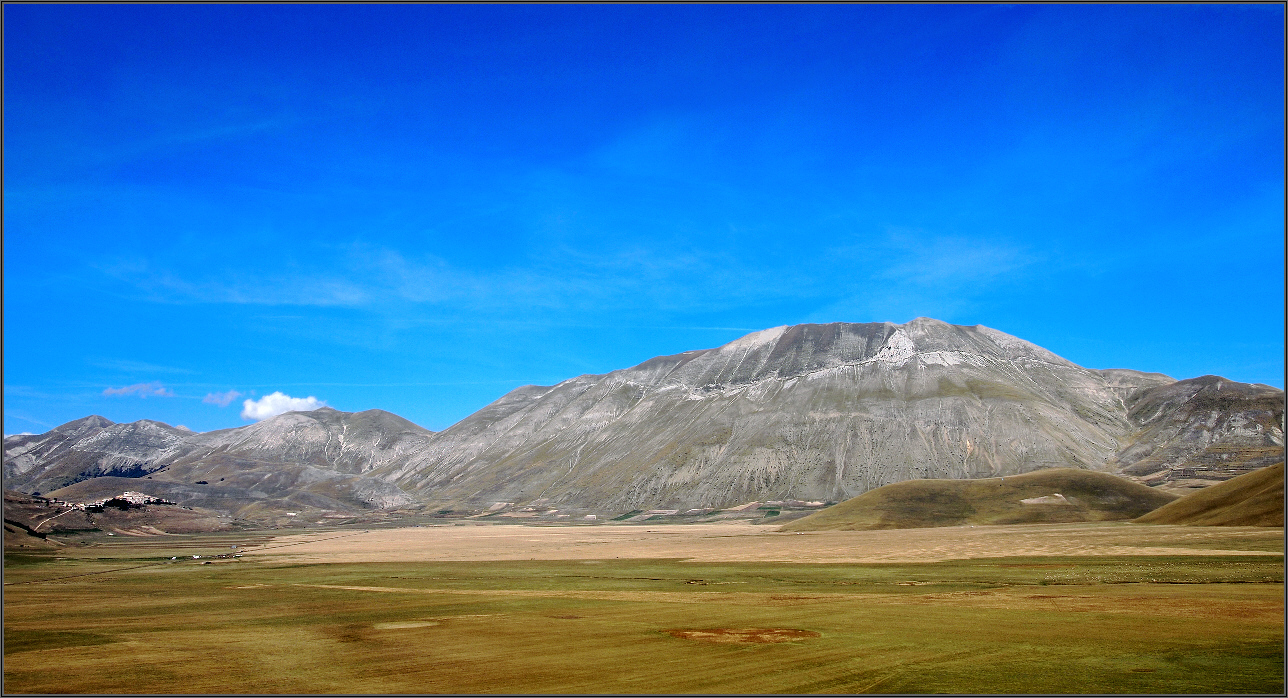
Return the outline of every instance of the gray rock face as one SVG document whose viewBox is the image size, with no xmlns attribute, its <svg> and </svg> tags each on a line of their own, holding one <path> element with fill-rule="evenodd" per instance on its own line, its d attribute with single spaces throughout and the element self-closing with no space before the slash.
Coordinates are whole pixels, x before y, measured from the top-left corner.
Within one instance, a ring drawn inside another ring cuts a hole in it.
<svg viewBox="0 0 1288 698">
<path fill-rule="evenodd" d="M 139 491 L 239 515 L 281 509 L 398 508 L 420 503 L 456 509 L 485 508 L 495 502 L 538 503 L 565 511 L 620 512 L 636 509 L 719 508 L 754 500 L 843 500 L 884 485 L 909 479 L 991 477 L 1062 466 L 1123 473 L 1153 484 L 1168 484 L 1208 463 L 1224 477 L 1283 458 L 1283 391 L 1207 377 L 1178 382 L 1160 374 L 1083 368 L 1028 342 L 984 326 L 966 327 L 920 318 L 904 325 L 839 323 L 782 327 L 756 332 L 721 347 L 660 357 L 609 374 L 579 376 L 550 387 L 525 385 L 437 435 L 382 410 L 346 414 L 329 408 L 281 415 L 247 427 L 195 434 L 147 420 L 119 426 L 97 416 L 71 422 L 45 434 L 5 439 L 5 487 L 26 492 L 88 492 L 135 477 Z"/>
<path fill-rule="evenodd" d="M 118 478 L 138 478 L 136 489 L 194 506 L 209 506 L 242 515 L 265 509 L 317 509 L 330 511 L 360 508 L 395 508 L 415 504 L 414 500 L 386 481 L 364 475 L 373 468 L 395 464 L 423 448 L 433 433 L 381 409 L 352 414 L 325 408 L 307 413 L 287 413 L 247 427 L 197 434 L 148 420 L 116 425 L 100 417 L 81 419 L 39 436 L 12 437 L 5 441 L 6 488 L 83 496 L 100 488 L 84 481 L 101 480 L 104 486 L 119 487 Z"/>
<path fill-rule="evenodd" d="M 716 507 L 763 499 L 842 500 L 886 484 L 917 478 L 964 478 L 1014 474 L 1053 466 L 1113 470 L 1112 459 L 1138 429 L 1125 400 L 1139 391 L 1172 384 L 1172 378 L 1122 369 L 1099 371 L 1079 367 L 1035 345 L 984 326 L 961 327 L 921 317 L 905 325 L 840 323 L 775 328 L 751 334 L 719 348 L 656 358 L 634 367 L 598 376 L 581 376 L 550 387 L 522 387 L 436 436 L 426 451 L 406 463 L 379 471 L 406 490 L 438 505 L 479 506 L 493 501 L 522 502 L 543 499 L 553 505 L 605 509 Z"/>
<path fill-rule="evenodd" d="M 1284 461 L 1284 392 L 1269 386 L 1238 383 L 1215 376 L 1204 376 L 1136 392 L 1126 401 L 1129 417 L 1138 429 L 1128 436 L 1125 448 L 1112 459 L 1110 465 L 1149 484 L 1160 485 L 1184 480 L 1223 481 L 1253 470 Z"/>
<path fill-rule="evenodd" d="M 32 472 L 40 470 L 48 463 L 66 452 L 82 438 L 114 423 L 100 416 L 92 415 L 60 426 L 44 434 L 36 435 L 16 435 L 4 438 L 4 449 L 3 472 L 6 482 L 15 481 Z"/>
<path fill-rule="evenodd" d="M 50 491 L 86 479 L 105 476 L 139 477 L 157 469 L 157 455 L 175 447 L 192 434 L 160 422 L 143 420 L 127 424 L 116 424 L 96 415 L 63 425 L 43 435 L 12 437 L 5 440 L 4 477 L 8 486 L 28 486 L 31 491 Z"/>
<path fill-rule="evenodd" d="M 382 409 L 347 414 L 327 407 L 309 412 L 291 412 L 245 427 L 190 435 L 180 450 L 167 459 L 167 463 L 192 463 L 217 456 L 272 462 L 308 464 L 343 473 L 362 474 L 379 467 L 399 463 L 425 447 L 434 433 Z"/>
</svg>

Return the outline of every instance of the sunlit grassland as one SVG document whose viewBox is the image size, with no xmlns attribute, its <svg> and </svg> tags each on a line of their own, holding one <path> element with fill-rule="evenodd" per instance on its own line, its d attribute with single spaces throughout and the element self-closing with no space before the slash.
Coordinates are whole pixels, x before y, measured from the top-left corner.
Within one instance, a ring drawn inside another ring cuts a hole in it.
<svg viewBox="0 0 1288 698">
<path fill-rule="evenodd" d="M 67 553 L 5 557 L 5 692 L 579 693 L 1120 692 L 1138 693 L 1283 692 L 1283 557 L 1276 556 L 1085 557 L 1000 558 L 920 564 L 697 563 L 674 560 L 529 561 L 286 565 L 270 560 L 168 561 L 186 551 L 173 537 L 165 550 L 120 544 L 71 557 Z M 820 635 L 776 644 L 724 644 L 672 637 L 667 629 L 798 629 Z M 200 544 L 218 551 L 215 538 Z"/>
</svg>

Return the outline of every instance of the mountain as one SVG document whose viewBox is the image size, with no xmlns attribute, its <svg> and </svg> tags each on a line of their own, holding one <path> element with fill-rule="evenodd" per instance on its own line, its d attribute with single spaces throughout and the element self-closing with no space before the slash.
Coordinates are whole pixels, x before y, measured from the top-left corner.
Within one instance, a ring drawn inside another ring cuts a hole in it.
<svg viewBox="0 0 1288 698">
<path fill-rule="evenodd" d="M 139 477 L 154 470 L 157 456 L 179 445 L 192 434 L 151 419 L 125 424 L 116 424 L 96 415 L 62 425 L 47 434 L 15 436 L 5 440 L 4 477 L 7 486 L 30 484 L 36 489 L 52 490 L 82 480 L 106 476 Z"/>
<path fill-rule="evenodd" d="M 540 502 L 557 507 L 585 507 L 621 511 L 646 508 L 720 507 L 757 499 L 844 500 L 881 486 L 910 479 L 992 477 L 1055 467 L 1115 470 L 1110 461 L 1139 429 L 1125 401 L 1136 394 L 1176 383 L 1170 377 L 1121 369 L 1102 371 L 1082 368 L 1038 346 L 984 326 L 964 327 L 921 317 L 902 326 L 889 323 L 804 325 L 760 331 L 718 348 L 655 358 L 629 369 L 571 379 L 553 387 L 522 387 L 437 435 L 428 450 L 405 463 L 380 471 L 403 489 L 439 506 L 480 506 L 490 502 Z M 1278 428 L 1262 435 L 1282 445 L 1282 408 Z"/>
<path fill-rule="evenodd" d="M 1136 430 L 1128 438 L 1128 445 L 1110 461 L 1110 466 L 1152 485 L 1198 480 L 1207 485 L 1284 460 L 1283 424 L 1284 392 L 1268 386 L 1239 383 L 1209 375 L 1159 386 L 1132 394 L 1124 402 Z"/>
<path fill-rule="evenodd" d="M 973 480 L 919 480 L 896 483 L 876 489 L 785 525 L 783 531 L 856 530 L 999 524 L 1054 523 L 1133 519 L 1176 500 L 1176 496 L 1110 474 L 1060 467 L 1010 477 Z"/>
<path fill-rule="evenodd" d="M 100 416 L 94 415 L 61 425 L 46 433 L 37 435 L 27 434 L 9 436 L 4 438 L 3 474 L 6 482 L 14 482 L 31 473 L 45 470 L 50 462 L 56 460 L 81 439 L 115 423 Z"/>
<path fill-rule="evenodd" d="M 5 487 L 77 500 L 100 499 L 130 488 L 184 504 L 231 512 L 238 516 L 274 516 L 289 510 L 332 512 L 404 507 L 416 503 L 395 486 L 366 474 L 374 468 L 391 465 L 423 449 L 434 433 L 381 409 L 350 414 L 325 407 L 316 411 L 287 413 L 249 426 L 197 434 L 148 420 L 118 425 L 97 416 L 66 424 L 42 435 L 14 437 L 5 440 Z"/>
<path fill-rule="evenodd" d="M 1235 526 L 1261 526 L 1284 527 L 1284 463 L 1280 463 L 1242 475 L 1225 482 L 1194 492 L 1136 519 L 1137 523 Z"/>
<path fill-rule="evenodd" d="M 1067 467 L 1118 473 L 1166 489 L 1211 484 L 1265 464 L 1283 449 L 1283 391 L 1206 376 L 1181 382 L 1157 373 L 1082 368 L 1034 344 L 984 326 L 957 326 L 920 317 L 908 323 L 836 323 L 782 327 L 756 332 L 720 347 L 660 357 L 607 374 L 577 376 L 553 386 L 521 386 L 439 434 L 383 411 L 347 413 L 327 408 L 278 416 L 250 426 L 198 434 L 146 420 L 125 425 L 90 416 L 40 435 L 9 437 L 3 444 L 6 488 L 64 496 L 109 495 L 131 481 L 150 483 L 132 488 L 186 504 L 271 519 L 291 512 L 318 513 L 429 506 L 460 511 L 487 509 L 498 503 L 603 515 L 649 509 L 717 509 L 755 500 L 840 501 L 905 480 L 985 478 Z"/>
</svg>

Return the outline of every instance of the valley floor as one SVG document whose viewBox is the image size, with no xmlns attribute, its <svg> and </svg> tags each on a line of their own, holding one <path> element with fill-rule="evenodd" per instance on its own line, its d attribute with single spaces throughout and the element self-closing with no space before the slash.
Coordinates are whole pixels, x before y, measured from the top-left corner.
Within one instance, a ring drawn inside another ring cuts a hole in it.
<svg viewBox="0 0 1288 698">
<path fill-rule="evenodd" d="M 866 531 L 780 532 L 775 527 L 734 521 L 708 524 L 571 526 L 451 525 L 366 530 L 343 536 L 326 532 L 277 537 L 263 550 L 249 548 L 248 554 L 299 563 L 456 561 L 549 559 L 676 558 L 705 562 L 750 561 L 816 563 L 930 562 L 957 559 L 1017 556 L 1210 555 L 1283 554 L 1284 530 L 1261 527 L 1211 527 L 1143 525 L 1120 522 L 941 527 Z"/>
<path fill-rule="evenodd" d="M 97 537 L 50 552 L 6 554 L 4 570 L 4 692 L 9 693 L 924 693 L 1283 693 L 1284 644 L 1283 529 L 1212 528 L 1111 523 L 783 534 L 769 527 L 732 523 L 683 526 L 438 526 L 404 529 L 343 529 L 298 535 L 232 533 L 124 539 Z"/>
</svg>

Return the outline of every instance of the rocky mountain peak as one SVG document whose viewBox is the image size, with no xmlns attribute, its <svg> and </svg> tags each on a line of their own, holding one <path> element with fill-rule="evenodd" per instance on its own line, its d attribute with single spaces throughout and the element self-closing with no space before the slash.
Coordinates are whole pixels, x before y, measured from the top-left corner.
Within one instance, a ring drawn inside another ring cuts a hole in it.
<svg viewBox="0 0 1288 698">
<path fill-rule="evenodd" d="M 1086 370 L 1055 354 L 1018 338 L 981 325 L 970 327 L 954 325 L 930 318 L 918 318 L 902 325 L 891 323 L 848 323 L 806 324 L 776 327 L 748 334 L 719 347 L 654 358 L 633 367 L 602 376 L 580 376 L 564 383 L 571 385 L 610 377 L 646 388 L 672 387 L 693 390 L 731 389 L 767 380 L 787 380 L 830 370 L 859 369 L 864 366 L 897 370 L 908 364 L 948 366 L 966 363 L 982 366 L 993 363 L 1048 364 L 1066 369 Z"/>
<path fill-rule="evenodd" d="M 83 434 L 96 429 L 106 428 L 115 424 L 114 422 L 98 415 L 93 415 L 71 421 L 57 427 L 53 430 L 63 434 L 72 435 Z"/>
</svg>

